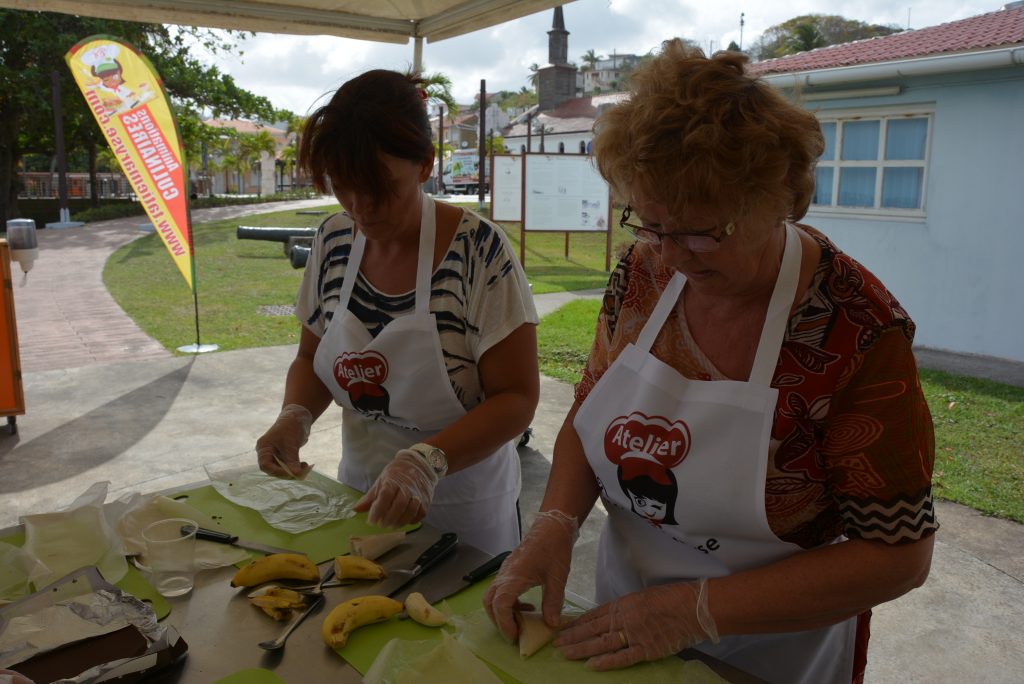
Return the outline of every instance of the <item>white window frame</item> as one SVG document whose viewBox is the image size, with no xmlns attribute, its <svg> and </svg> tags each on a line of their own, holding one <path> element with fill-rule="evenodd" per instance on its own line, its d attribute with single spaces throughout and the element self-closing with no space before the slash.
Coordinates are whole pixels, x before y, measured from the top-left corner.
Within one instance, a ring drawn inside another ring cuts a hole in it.
<svg viewBox="0 0 1024 684">
<path fill-rule="evenodd" d="M 880 108 L 856 109 L 819 110 L 815 113 L 820 123 L 836 123 L 836 135 L 834 143 L 834 159 L 827 161 L 818 161 L 818 168 L 829 167 L 834 168 L 832 183 L 832 205 L 811 204 L 807 213 L 822 216 L 846 217 L 882 218 L 897 220 L 922 221 L 927 217 L 927 192 L 934 119 L 934 105 L 907 105 Z M 927 118 L 927 128 L 923 160 L 885 160 L 885 151 L 888 121 L 907 118 Z M 922 168 L 921 208 L 903 209 L 881 206 L 884 171 L 886 167 L 903 167 Z M 878 151 L 875 160 L 855 161 L 845 161 L 841 159 L 843 122 L 880 120 Z M 842 168 L 876 168 L 874 207 L 846 207 L 838 205 L 840 172 Z"/>
</svg>

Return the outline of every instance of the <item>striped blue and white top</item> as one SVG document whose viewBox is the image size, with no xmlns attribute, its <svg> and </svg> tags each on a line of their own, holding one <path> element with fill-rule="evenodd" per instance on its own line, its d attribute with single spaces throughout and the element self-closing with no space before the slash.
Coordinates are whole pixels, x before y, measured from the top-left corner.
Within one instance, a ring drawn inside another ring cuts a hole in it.
<svg viewBox="0 0 1024 684">
<path fill-rule="evenodd" d="M 467 410 L 482 401 L 483 393 L 476 366 L 484 353 L 524 323 L 538 323 L 538 317 L 525 275 L 504 232 L 492 223 L 465 209 L 446 255 L 432 276 L 430 310 L 435 316 L 448 374 L 457 397 Z M 341 212 L 326 219 L 317 232 L 297 297 L 296 314 L 300 322 L 321 338 L 334 313 L 346 273 L 353 240 L 353 221 L 347 213 Z M 394 295 L 382 293 L 358 273 L 348 308 L 374 337 L 392 320 L 414 312 L 415 291 Z"/>
</svg>

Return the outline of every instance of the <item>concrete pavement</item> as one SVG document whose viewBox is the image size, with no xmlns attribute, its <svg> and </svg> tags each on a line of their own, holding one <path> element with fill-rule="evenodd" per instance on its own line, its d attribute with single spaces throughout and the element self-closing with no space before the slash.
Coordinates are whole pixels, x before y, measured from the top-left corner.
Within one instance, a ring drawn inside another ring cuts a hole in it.
<svg viewBox="0 0 1024 684">
<path fill-rule="evenodd" d="M 40 230 L 40 258 L 23 288 L 15 276 L 15 296 L 23 356 L 27 414 L 18 419 L 18 436 L 0 435 L 0 527 L 16 523 L 18 516 L 61 508 L 96 481 L 110 480 L 112 497 L 131 491 L 150 492 L 205 479 L 205 466 L 216 469 L 252 463 L 252 444 L 278 412 L 286 368 L 296 348 L 285 346 L 185 357 L 172 355 L 135 328 L 102 287 L 101 269 L 110 252 L 138 235 L 136 218 L 59 231 Z M 868 682 L 1021 682 L 1024 676 L 1024 526 L 979 515 L 967 507 L 938 502 L 940 528 L 930 578 L 923 588 L 875 609 Z M 531 443 L 520 450 L 524 481 L 522 508 L 525 514 L 537 510 L 546 480 L 555 436 L 571 400 L 571 386 L 544 377 Z M 321 473 L 334 474 L 340 457 L 340 412 L 332 409 L 315 424 L 305 455 Z M 603 511 L 597 508 L 583 527 L 568 588 L 585 596 L 593 596 L 593 564 Z M 541 315 L 578 296 L 600 296 L 596 291 L 535 296 Z M 240 215 L 247 210 L 235 207 L 195 214 L 196 221 Z M 250 208 L 247 214 L 290 207 L 264 205 Z M 295 203 L 300 209 L 320 202 Z"/>
</svg>

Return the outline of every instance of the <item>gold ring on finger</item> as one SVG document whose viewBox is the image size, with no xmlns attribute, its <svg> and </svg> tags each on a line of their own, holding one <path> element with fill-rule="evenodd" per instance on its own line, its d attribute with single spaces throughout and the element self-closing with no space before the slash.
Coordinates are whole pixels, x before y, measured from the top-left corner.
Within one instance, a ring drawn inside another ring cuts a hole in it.
<svg viewBox="0 0 1024 684">
<path fill-rule="evenodd" d="M 617 634 L 618 634 L 620 640 L 623 648 L 628 648 L 628 642 L 623 630 L 618 630 Z"/>
</svg>

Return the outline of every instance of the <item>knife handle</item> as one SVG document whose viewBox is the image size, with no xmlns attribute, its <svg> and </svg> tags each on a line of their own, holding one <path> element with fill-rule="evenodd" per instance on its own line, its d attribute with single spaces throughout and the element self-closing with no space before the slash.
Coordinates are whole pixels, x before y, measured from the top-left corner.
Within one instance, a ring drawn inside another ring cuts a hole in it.
<svg viewBox="0 0 1024 684">
<path fill-rule="evenodd" d="M 463 576 L 463 580 L 471 584 L 475 583 L 489 576 L 498 570 L 506 558 L 510 555 L 511 551 L 505 551 L 495 556 Z"/>
<path fill-rule="evenodd" d="M 419 568 L 419 573 L 421 573 L 454 550 L 458 543 L 458 535 L 452 532 L 447 532 L 442 535 L 439 540 L 422 553 L 415 561 L 414 566 Z"/>
<path fill-rule="evenodd" d="M 196 538 L 216 542 L 227 544 L 234 544 L 238 539 L 238 537 L 227 533 L 199 527 L 196 531 Z M 187 527 L 183 527 L 182 533 L 187 534 Z"/>
</svg>

